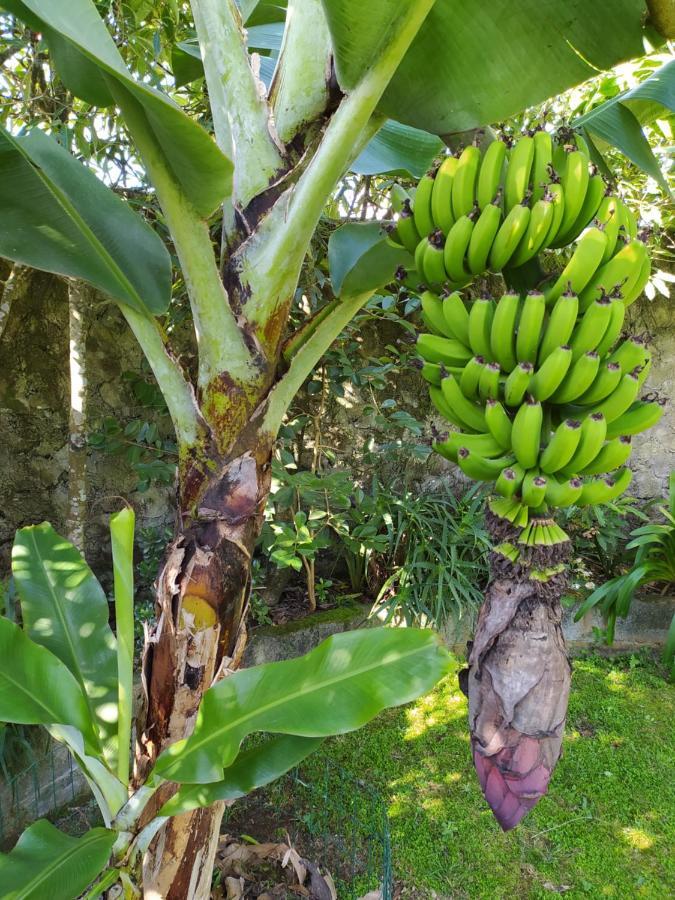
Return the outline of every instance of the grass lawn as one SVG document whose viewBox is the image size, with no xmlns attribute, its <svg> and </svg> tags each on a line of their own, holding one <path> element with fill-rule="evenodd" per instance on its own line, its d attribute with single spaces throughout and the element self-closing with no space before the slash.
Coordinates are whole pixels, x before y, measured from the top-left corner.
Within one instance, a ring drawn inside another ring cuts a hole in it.
<svg viewBox="0 0 675 900">
<path fill-rule="evenodd" d="M 609 660 L 595 657 L 576 659 L 564 752 L 547 795 L 515 831 L 503 835 L 484 802 L 470 761 L 466 702 L 452 674 L 431 695 L 408 707 L 387 712 L 362 731 L 331 740 L 303 768 L 306 776 L 321 771 L 327 757 L 353 778 L 372 785 L 386 798 L 390 821 L 395 877 L 403 897 L 496 900 L 500 898 L 547 898 L 562 892 L 569 897 L 658 898 L 675 897 L 675 685 L 665 682 L 658 664 L 642 656 Z M 238 819 L 246 821 L 246 810 L 237 804 Z"/>
</svg>

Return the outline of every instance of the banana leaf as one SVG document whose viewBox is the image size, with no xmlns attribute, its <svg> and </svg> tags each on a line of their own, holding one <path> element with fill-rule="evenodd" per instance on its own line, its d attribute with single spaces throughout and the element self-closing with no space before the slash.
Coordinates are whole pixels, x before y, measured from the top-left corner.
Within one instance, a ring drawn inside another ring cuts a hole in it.
<svg viewBox="0 0 675 900">
<path fill-rule="evenodd" d="M 380 111 L 399 122 L 438 134 L 464 131 L 503 120 L 623 61 L 642 54 L 642 19 L 646 10 L 643 0 L 615 0 L 610 7 L 596 0 L 491 0 L 470 4 L 456 0 L 436 0 L 379 104 Z M 395 27 L 398 17 L 416 0 L 370 0 L 323 0 L 336 58 L 336 73 L 342 89 L 352 90 L 375 60 Z"/>
<path fill-rule="evenodd" d="M 176 815 L 200 807 L 206 807 L 217 801 L 238 799 L 279 778 L 313 752 L 322 744 L 323 738 L 310 738 L 284 735 L 272 738 L 261 744 L 239 754 L 233 763 L 224 770 L 224 778 L 218 782 L 202 785 L 187 784 L 180 787 L 178 791 L 160 810 L 159 816 Z"/>
<path fill-rule="evenodd" d="M 154 772 L 164 778 L 183 783 L 201 784 L 223 781 L 224 769 L 232 764 L 245 737 L 257 731 L 321 738 L 354 730 L 362 726 L 385 708 L 405 703 L 427 691 L 447 672 L 450 658 L 433 632 L 410 629 L 369 629 L 333 635 L 304 657 L 241 670 L 211 687 L 204 695 L 193 734 L 165 750 L 158 759 Z"/>
<path fill-rule="evenodd" d="M 12 570 L 20 600 L 25 631 L 32 640 L 48 649 L 66 665 L 79 684 L 103 743 L 114 742 L 117 718 L 117 667 L 115 638 L 108 624 L 108 602 L 104 591 L 91 570 L 74 546 L 57 534 L 49 523 L 17 530 L 12 553 Z"/>
<path fill-rule="evenodd" d="M 386 233 L 379 222 L 349 223 L 335 230 L 330 236 L 328 246 L 328 261 L 333 290 L 336 296 L 349 296 L 375 289 L 393 281 L 399 266 L 411 266 L 413 262 L 412 257 L 405 249 L 396 247 L 388 242 Z"/>
<path fill-rule="evenodd" d="M 42 33 L 49 47 L 54 64 L 67 87 L 78 97 L 96 106 L 111 106 L 115 104 L 114 92 L 119 91 L 127 93 L 143 107 L 148 132 L 153 136 L 169 168 L 198 212 L 205 216 L 210 215 L 231 191 L 233 166 L 204 129 L 187 115 L 167 96 L 160 91 L 134 79 L 128 70 L 92 0 L 16 0 L 0 0 L 0 7 L 15 15 L 36 31 Z"/>
<path fill-rule="evenodd" d="M 388 120 L 371 140 L 352 165 L 351 170 L 357 174 L 368 175 L 386 174 L 410 176 L 418 180 L 429 169 L 433 161 L 445 145 L 436 135 L 404 125 L 393 120 Z"/>
<path fill-rule="evenodd" d="M 61 660 L 44 647 L 31 641 L 19 626 L 0 616 L 0 722 L 35 725 L 46 725 L 59 724 L 72 726 L 83 734 L 87 750 L 100 757 L 101 746 L 84 696 L 78 682 Z"/>
<path fill-rule="evenodd" d="M 71 900 L 79 895 L 106 866 L 117 836 L 116 832 L 102 828 L 93 828 L 77 839 L 62 833 L 45 819 L 40 819 L 24 831 L 12 851 L 7 854 L 0 854 L 0 882 L 3 898 L 21 900 Z"/>
<path fill-rule="evenodd" d="M 132 209 L 71 155 L 54 139 L 35 128 L 30 134 L 14 137 L 0 127 L 0 190 L 2 214 L 0 218 L 0 256 L 40 269 L 85 280 L 113 298 L 143 313 L 162 314 L 169 307 L 171 287 L 171 267 L 169 255 L 160 238 Z"/>
</svg>

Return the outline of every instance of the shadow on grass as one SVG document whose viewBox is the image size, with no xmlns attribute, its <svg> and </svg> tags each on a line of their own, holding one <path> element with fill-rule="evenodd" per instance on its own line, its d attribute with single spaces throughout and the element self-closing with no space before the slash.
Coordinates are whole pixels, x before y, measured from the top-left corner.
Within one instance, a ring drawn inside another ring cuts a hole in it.
<svg viewBox="0 0 675 900">
<path fill-rule="evenodd" d="M 395 875 L 405 896 L 419 900 L 429 897 L 497 900 L 501 898 L 545 898 L 561 892 L 570 897 L 670 897 L 675 880 L 675 733 L 675 686 L 664 681 L 656 664 L 642 658 L 608 660 L 591 657 L 576 660 L 564 752 L 547 795 L 515 831 L 503 835 L 483 800 L 469 756 L 466 702 L 452 674 L 425 698 L 404 709 L 386 712 L 362 731 L 330 740 L 304 767 L 305 777 L 319 776 L 327 759 L 387 798 Z M 339 793 L 328 791 L 319 805 L 343 804 Z M 237 819 L 245 822 L 245 808 L 239 808 Z"/>
</svg>

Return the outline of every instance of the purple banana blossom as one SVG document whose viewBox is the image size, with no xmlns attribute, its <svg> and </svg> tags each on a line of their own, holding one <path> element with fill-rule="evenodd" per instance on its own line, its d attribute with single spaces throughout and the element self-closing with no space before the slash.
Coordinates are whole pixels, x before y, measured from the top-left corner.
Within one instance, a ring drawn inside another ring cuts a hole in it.
<svg viewBox="0 0 675 900">
<path fill-rule="evenodd" d="M 570 686 L 570 668 L 561 627 L 561 608 L 558 596 L 543 597 L 531 581 L 502 578 L 490 583 L 480 614 L 469 661 L 468 684 L 470 729 L 474 763 L 484 795 L 502 829 L 511 830 L 546 792 L 551 775 L 560 755 Z"/>
</svg>

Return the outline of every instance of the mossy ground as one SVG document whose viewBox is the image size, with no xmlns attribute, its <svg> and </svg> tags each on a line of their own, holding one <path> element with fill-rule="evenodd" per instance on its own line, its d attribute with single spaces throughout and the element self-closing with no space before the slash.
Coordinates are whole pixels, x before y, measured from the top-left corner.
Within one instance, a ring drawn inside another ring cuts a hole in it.
<svg viewBox="0 0 675 900">
<path fill-rule="evenodd" d="M 306 776 L 321 771 L 327 757 L 350 777 L 375 787 L 388 801 L 395 876 L 403 897 L 493 900 L 501 898 L 547 898 L 562 892 L 568 897 L 619 898 L 674 896 L 675 873 L 675 685 L 666 682 L 659 664 L 644 656 L 608 659 L 595 656 L 576 659 L 564 752 L 547 795 L 517 829 L 503 835 L 483 799 L 469 757 L 466 700 L 459 690 L 453 673 L 423 700 L 402 709 L 389 711 L 359 732 L 331 740 L 303 768 Z"/>
</svg>

